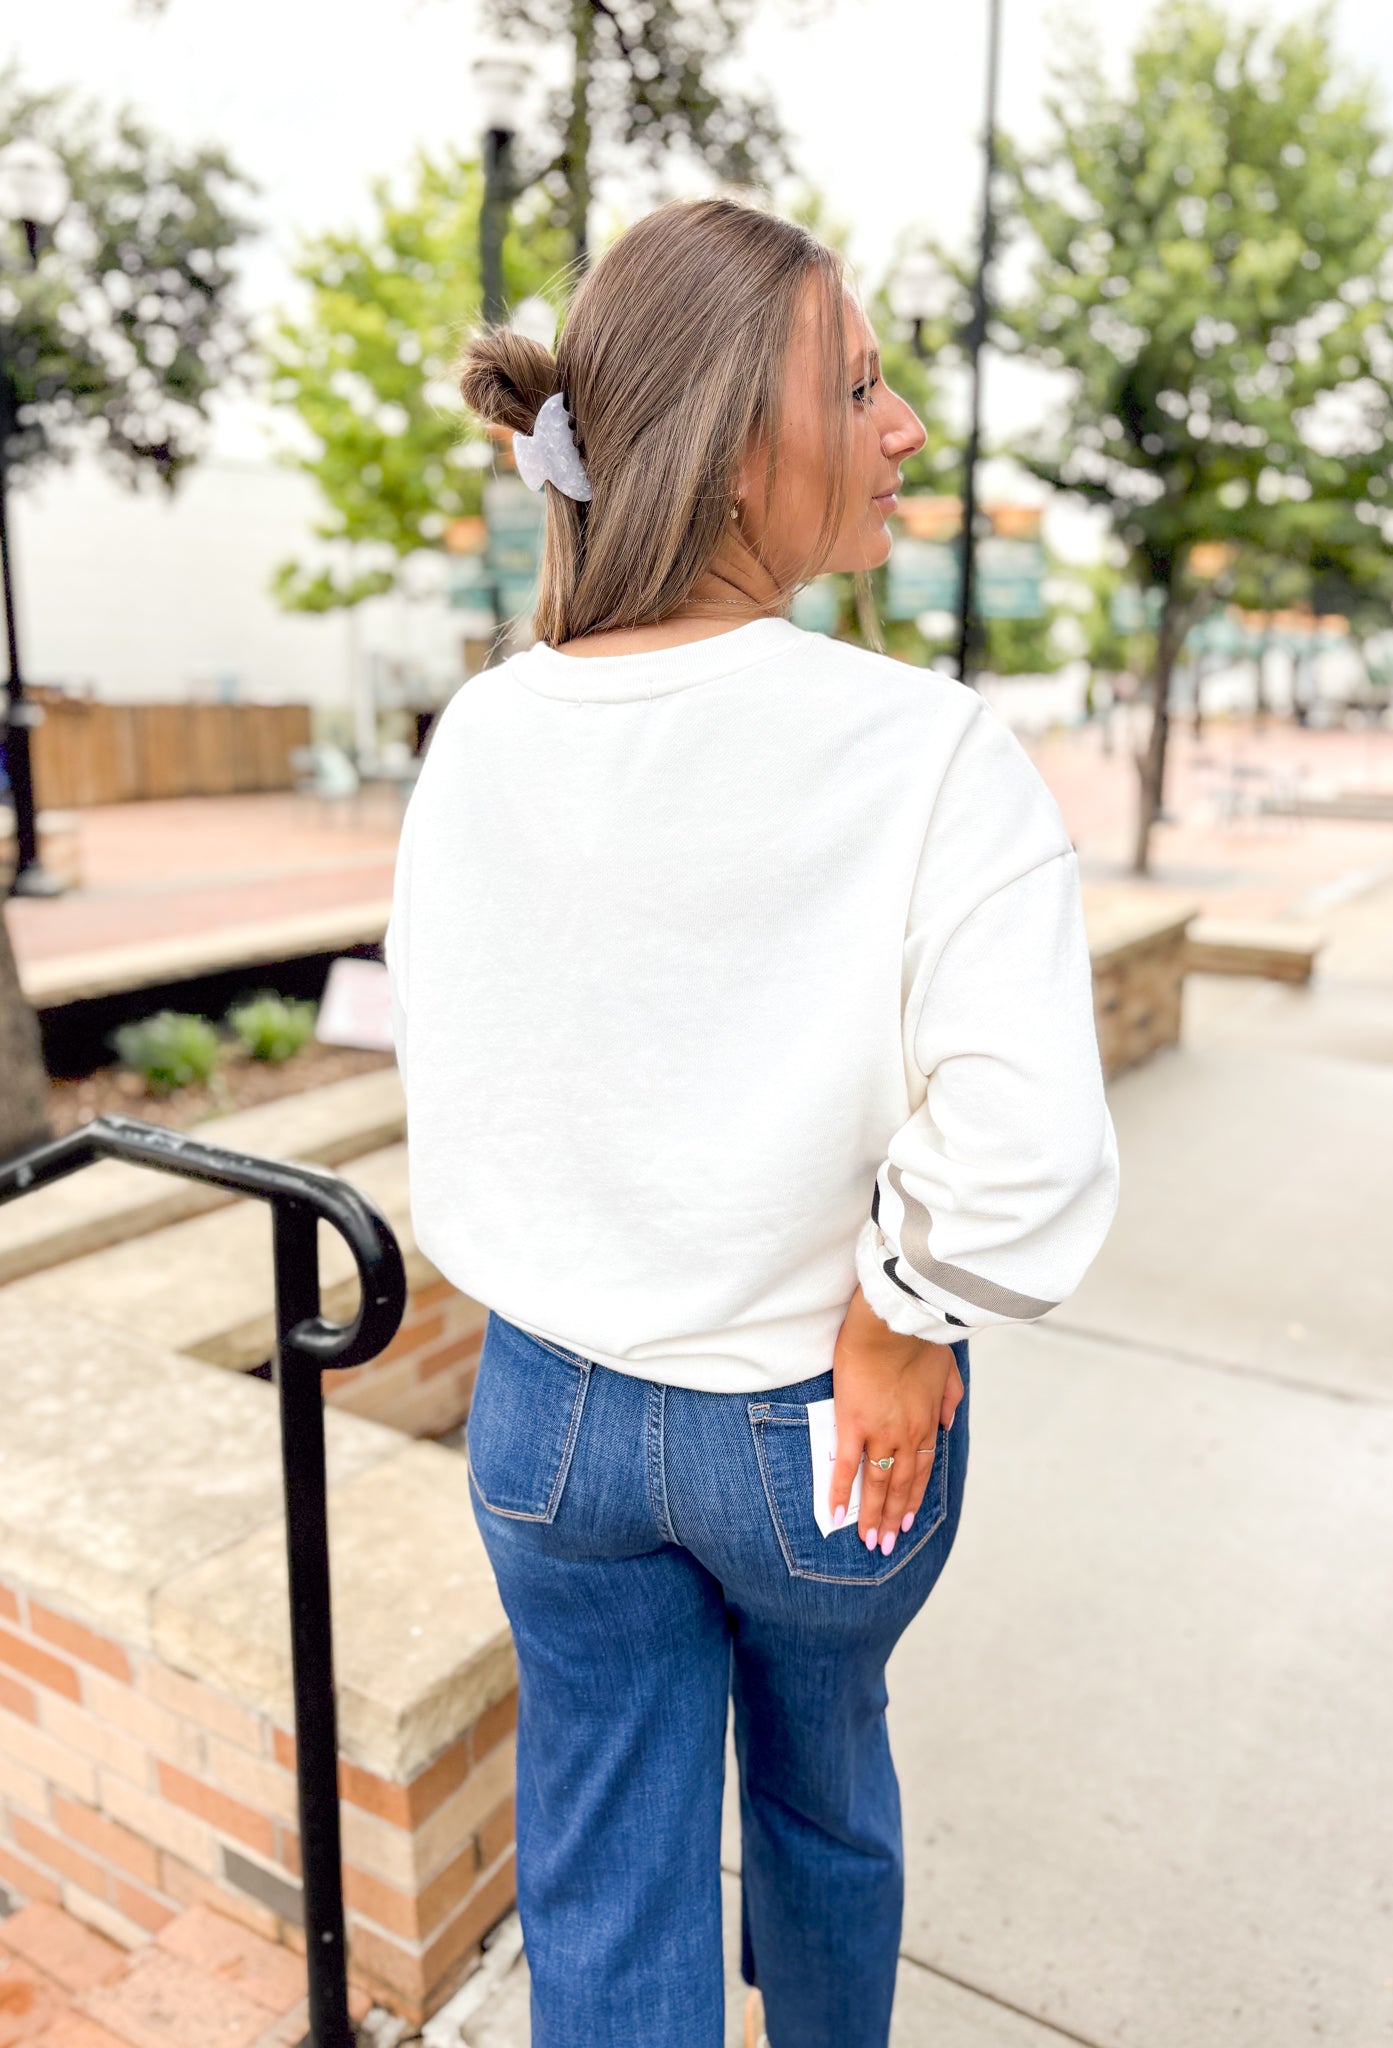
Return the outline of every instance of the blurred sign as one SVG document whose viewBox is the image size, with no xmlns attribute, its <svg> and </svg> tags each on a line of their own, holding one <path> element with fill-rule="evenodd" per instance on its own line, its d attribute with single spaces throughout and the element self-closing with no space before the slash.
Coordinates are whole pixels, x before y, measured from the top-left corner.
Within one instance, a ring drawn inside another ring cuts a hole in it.
<svg viewBox="0 0 1393 2048">
<path fill-rule="evenodd" d="M 448 601 L 451 608 L 458 610 L 492 612 L 494 597 L 494 578 L 482 554 L 466 554 L 450 560 L 447 582 Z"/>
<path fill-rule="evenodd" d="M 1237 617 L 1219 611 L 1200 621 L 1186 635 L 1185 651 L 1188 656 L 1210 655 L 1232 659 L 1262 650 L 1262 640 L 1248 631 Z"/>
<path fill-rule="evenodd" d="M 1046 615 L 1042 587 L 1045 574 L 1044 549 L 1037 539 L 993 537 L 979 542 L 976 553 L 975 603 L 978 614 L 983 619 L 1038 619 Z"/>
<path fill-rule="evenodd" d="M 925 611 L 954 611 L 958 605 L 961 577 L 958 545 L 908 537 L 898 540 L 888 562 L 885 613 L 889 619 L 913 619 Z"/>
<path fill-rule="evenodd" d="M 955 612 L 960 604 L 962 504 L 957 496 L 913 495 L 901 500 L 897 518 L 903 534 L 889 561 L 886 612 L 890 618 L 914 618 L 925 612 Z M 985 509 L 992 535 L 979 540 L 976 551 L 975 604 L 982 619 L 1030 619 L 1044 617 L 1043 582 L 1047 567 L 1040 537 L 1041 507 L 1000 502 Z"/>
<path fill-rule="evenodd" d="M 818 578 L 798 590 L 793 597 L 790 612 L 792 623 L 803 630 L 831 634 L 835 632 L 841 615 L 842 595 L 838 582 L 830 576 Z"/>
<path fill-rule="evenodd" d="M 1190 656 L 1212 655 L 1228 659 L 1255 658 L 1272 648 L 1300 657 L 1320 654 L 1340 645 L 1349 633 L 1349 621 L 1341 615 L 1318 616 L 1298 609 L 1265 614 L 1231 608 L 1211 613 L 1192 627 L 1185 640 L 1185 653 Z"/>
<path fill-rule="evenodd" d="M 1003 540 L 1040 541 L 1043 508 L 1038 505 L 999 503 L 987 508 L 993 534 Z"/>
<path fill-rule="evenodd" d="M 481 565 L 496 601 L 494 608 L 501 617 L 515 617 L 531 612 L 535 603 L 535 588 L 545 528 L 545 505 L 541 493 L 534 493 L 514 475 L 492 479 L 483 489 L 483 509 L 486 540 Z M 456 600 L 463 609 L 479 608 L 478 587 Z M 463 555 L 454 566 L 461 572 L 471 558 Z"/>
<path fill-rule="evenodd" d="M 381 961 L 343 956 L 332 963 L 318 1009 L 315 1036 L 322 1043 L 376 1051 L 393 1051 L 389 981 L 387 968 Z"/>
<path fill-rule="evenodd" d="M 1133 584 L 1123 582 L 1113 592 L 1110 607 L 1111 628 L 1119 634 L 1128 635 L 1158 629 L 1164 605 L 1164 595 L 1158 588 L 1150 587 L 1143 591 Z"/>
<path fill-rule="evenodd" d="M 1214 541 L 1197 543 L 1190 548 L 1188 565 L 1192 574 L 1201 581 L 1212 581 L 1231 565 L 1235 557 L 1235 550 L 1230 543 Z"/>
<path fill-rule="evenodd" d="M 452 555 L 481 553 L 486 545 L 487 530 L 485 520 L 478 516 L 465 516 L 449 521 L 446 525 L 443 537 L 445 550 Z"/>
<path fill-rule="evenodd" d="M 932 542 L 945 542 L 956 538 L 961 531 L 962 515 L 961 500 L 955 496 L 934 496 L 917 494 L 901 498 L 896 516 L 904 532 L 916 540 Z"/>
</svg>

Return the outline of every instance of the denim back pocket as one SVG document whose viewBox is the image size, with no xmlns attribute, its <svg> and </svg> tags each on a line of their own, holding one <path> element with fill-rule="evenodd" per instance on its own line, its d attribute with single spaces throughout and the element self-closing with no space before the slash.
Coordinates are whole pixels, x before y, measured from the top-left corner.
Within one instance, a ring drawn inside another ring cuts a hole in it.
<svg viewBox="0 0 1393 2048">
<path fill-rule="evenodd" d="M 899 1536 L 890 1556 L 867 1548 L 852 1520 L 825 1538 L 817 1526 L 813 1510 L 813 1480 L 806 1406 L 762 1400 L 749 1403 L 749 1415 L 766 1496 L 775 1530 L 790 1576 L 836 1582 L 878 1584 L 894 1576 L 936 1532 L 948 1512 L 948 1432 L 940 1425 L 936 1433 L 933 1461 L 925 1494 L 909 1533 Z"/>
<path fill-rule="evenodd" d="M 481 1502 L 496 1514 L 523 1520 L 551 1522 L 557 1513 L 578 1434 L 593 1362 L 561 1350 L 490 1315 L 466 1428 L 466 1454 L 471 1477 Z"/>
</svg>

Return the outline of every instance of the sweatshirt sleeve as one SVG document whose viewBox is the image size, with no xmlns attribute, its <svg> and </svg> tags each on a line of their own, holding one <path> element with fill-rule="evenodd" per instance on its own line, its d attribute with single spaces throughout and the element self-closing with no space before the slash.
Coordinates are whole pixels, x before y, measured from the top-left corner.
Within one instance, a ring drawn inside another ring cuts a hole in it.
<svg viewBox="0 0 1393 2048">
<path fill-rule="evenodd" d="M 918 1107 L 889 1140 L 855 1252 L 858 1276 L 867 1303 L 893 1330 L 947 1344 L 993 1323 L 1039 1319 L 1075 1290 L 1106 1236 L 1119 1192 L 1116 1142 L 1104 1095 L 1076 858 L 1054 801 L 1018 741 L 983 707 L 949 768 L 930 825 L 912 895 L 906 942 L 905 1053 Z"/>
</svg>

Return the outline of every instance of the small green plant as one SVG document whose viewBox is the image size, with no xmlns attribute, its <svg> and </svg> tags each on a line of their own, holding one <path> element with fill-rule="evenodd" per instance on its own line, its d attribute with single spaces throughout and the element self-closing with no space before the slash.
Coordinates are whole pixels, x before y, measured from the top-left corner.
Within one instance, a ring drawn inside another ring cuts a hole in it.
<svg viewBox="0 0 1393 2048">
<path fill-rule="evenodd" d="M 227 1022 L 250 1058 L 279 1064 L 300 1050 L 314 1033 L 317 1011 L 316 1003 L 285 998 L 271 991 L 264 991 L 228 1011 Z"/>
<path fill-rule="evenodd" d="M 214 1026 L 201 1016 L 165 1010 L 116 1030 L 111 1042 L 122 1065 L 143 1077 L 148 1092 L 161 1095 L 193 1083 L 208 1083 L 214 1077 L 220 1057 L 220 1038 Z"/>
</svg>

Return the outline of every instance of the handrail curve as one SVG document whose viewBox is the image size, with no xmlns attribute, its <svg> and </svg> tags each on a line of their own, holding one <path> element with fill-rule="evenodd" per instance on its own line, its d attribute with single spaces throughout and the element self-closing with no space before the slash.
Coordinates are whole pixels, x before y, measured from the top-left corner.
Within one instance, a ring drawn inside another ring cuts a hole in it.
<svg viewBox="0 0 1393 2048">
<path fill-rule="evenodd" d="M 343 1369 L 369 1361 L 387 1347 L 400 1323 L 407 1291 L 404 1263 L 392 1228 L 374 1201 L 337 1175 L 295 1162 L 274 1160 L 210 1144 L 201 1138 L 113 1112 L 95 1119 L 62 1136 L 45 1142 L 0 1167 L 0 1205 L 21 1194 L 66 1177 L 98 1159 L 112 1157 L 278 1204 L 307 1208 L 338 1231 L 354 1258 L 362 1293 L 352 1322 L 337 1325 L 317 1315 L 301 1320 L 284 1338 L 286 1349 L 322 1370 Z"/>
</svg>

